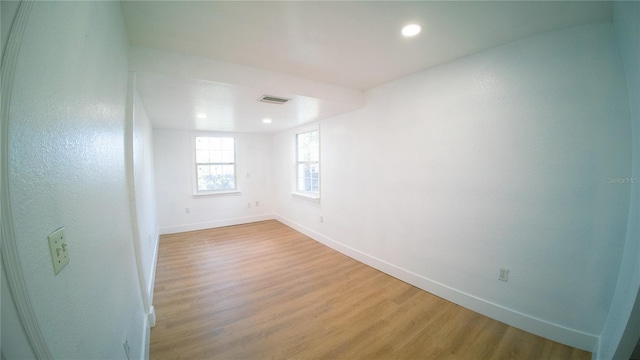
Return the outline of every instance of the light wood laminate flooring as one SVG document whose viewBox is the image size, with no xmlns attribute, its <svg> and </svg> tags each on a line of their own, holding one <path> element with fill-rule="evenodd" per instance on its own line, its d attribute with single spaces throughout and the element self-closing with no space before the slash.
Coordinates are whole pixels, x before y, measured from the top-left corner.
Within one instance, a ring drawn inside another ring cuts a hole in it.
<svg viewBox="0 0 640 360">
<path fill-rule="evenodd" d="M 272 219 L 263 222 L 162 236 L 160 241 L 154 299 L 157 322 L 151 333 L 150 359 L 154 360 L 169 359 L 534 359 L 591 359 L 591 354 L 522 331 L 466 309 L 394 278 L 337 252 Z"/>
</svg>

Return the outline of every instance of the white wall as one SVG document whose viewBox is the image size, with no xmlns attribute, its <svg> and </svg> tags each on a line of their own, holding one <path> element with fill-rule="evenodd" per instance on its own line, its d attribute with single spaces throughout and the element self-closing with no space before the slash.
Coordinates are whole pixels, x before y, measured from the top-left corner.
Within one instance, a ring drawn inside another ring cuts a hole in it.
<svg viewBox="0 0 640 360">
<path fill-rule="evenodd" d="M 158 225 L 156 207 L 156 198 L 153 162 L 153 133 L 152 126 L 138 92 L 134 90 L 133 142 L 133 172 L 135 192 L 136 212 L 137 227 L 139 235 L 142 265 L 146 290 L 151 300 L 153 293 L 153 283 L 155 271 L 155 262 L 157 258 L 158 242 Z"/>
<path fill-rule="evenodd" d="M 237 185 L 241 193 L 237 195 L 211 196 L 194 196 L 195 167 L 193 138 L 195 133 L 185 131 L 153 129 L 157 209 L 160 232 L 164 234 L 238 224 L 272 218 L 271 185 L 271 136 L 262 134 L 224 134 L 236 137 L 236 167 Z M 220 135 L 220 133 L 197 133 L 207 135 Z M 255 206 L 257 200 L 260 206 Z"/>
<path fill-rule="evenodd" d="M 2 1 L 0 7 L 1 18 L 0 25 L 0 35 L 2 43 L 2 49 L 3 53 L 7 42 L 11 27 L 17 11 L 19 3 L 18 1 Z"/>
<path fill-rule="evenodd" d="M 615 1 L 614 6 L 614 21 L 616 34 L 625 69 L 630 111 L 632 121 L 633 153 L 632 178 L 635 182 L 632 186 L 629 219 L 622 262 L 617 280 L 617 285 L 605 326 L 602 333 L 599 359 L 629 359 L 632 351 L 640 336 L 640 179 L 640 3 L 636 1 L 632 2 L 625 2 Z"/>
<path fill-rule="evenodd" d="M 18 313 L 8 286 L 7 280 L 1 258 L 0 260 L 0 278 L 1 286 L 0 295 L 1 301 L 0 310 L 0 349 L 1 355 L 6 359 L 35 359 L 35 356 L 28 341 L 23 327 L 19 319 Z M 0 11 L 1 15 L 0 24 L 0 29 L 2 44 L 0 49 L 2 54 L 6 53 L 4 52 L 14 19 L 17 13 L 19 2 L 2 1 L 0 4 Z M 2 142 L 5 138 L 0 135 L 0 147 L 4 149 Z M 4 230 L 0 238 L 0 246 L 4 240 Z M 3 67 L 3 76 L 6 76 L 5 68 Z M 5 171 L 1 167 L 0 171 Z"/>
<path fill-rule="evenodd" d="M 35 2 L 24 35 L 15 73 L 9 122 L 9 179 L 12 214 L 20 261 L 36 317 L 47 345 L 54 358 L 69 359 L 125 358 L 122 340 L 125 335 L 131 347 L 132 358 L 142 358 L 144 318 L 133 251 L 124 162 L 124 136 L 128 43 L 120 5 L 116 2 Z M 70 262 L 58 275 L 54 276 L 46 236 L 60 226 L 65 226 Z"/>
<path fill-rule="evenodd" d="M 2 276 L 1 293 L 1 317 L 0 326 L 2 330 L 2 343 L 0 348 L 5 359 L 9 360 L 14 359 L 28 360 L 36 358 L 27 339 L 24 329 L 19 319 L 18 313 L 8 288 L 6 275 L 3 272 Z"/>
<path fill-rule="evenodd" d="M 281 220 L 346 253 L 444 297 L 505 322 L 558 341 L 593 351 L 607 316 L 624 247 L 629 207 L 630 184 L 609 184 L 609 178 L 625 178 L 631 176 L 631 130 L 623 69 L 611 23 L 574 28 L 536 36 L 477 54 L 371 89 L 364 109 L 321 121 L 322 200 L 320 205 L 291 197 L 293 130 L 274 135 L 274 170 L 275 212 Z M 496 280 L 501 267 L 510 269 L 509 283 Z"/>
</svg>

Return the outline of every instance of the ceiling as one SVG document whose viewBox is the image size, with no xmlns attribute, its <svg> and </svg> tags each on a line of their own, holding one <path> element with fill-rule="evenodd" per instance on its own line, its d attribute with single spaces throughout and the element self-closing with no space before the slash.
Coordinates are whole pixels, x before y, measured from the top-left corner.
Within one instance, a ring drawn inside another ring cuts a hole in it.
<svg viewBox="0 0 640 360">
<path fill-rule="evenodd" d="M 420 1 L 122 1 L 128 35 L 133 48 L 131 61 L 138 76 L 137 88 L 154 126 L 166 128 L 250 132 L 274 132 L 358 108 L 364 103 L 364 91 L 418 71 L 506 43 L 548 31 L 591 23 L 610 21 L 612 16 L 611 2 L 573 1 L 546 2 L 512 1 L 437 2 Z M 267 105 L 256 101 L 263 93 L 294 99 L 285 105 Z M 422 33 L 413 38 L 402 38 L 400 28 L 410 22 L 422 25 Z M 207 121 L 199 121 L 194 115 L 207 111 Z M 261 120 L 270 116 L 274 122 L 266 127 Z"/>
</svg>

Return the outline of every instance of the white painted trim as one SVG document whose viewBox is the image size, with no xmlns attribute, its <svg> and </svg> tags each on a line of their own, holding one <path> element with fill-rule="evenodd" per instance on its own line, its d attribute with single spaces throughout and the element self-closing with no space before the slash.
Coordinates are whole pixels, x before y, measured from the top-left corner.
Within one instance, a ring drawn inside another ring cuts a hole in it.
<svg viewBox="0 0 640 360">
<path fill-rule="evenodd" d="M 141 253 L 140 234 L 140 230 L 138 225 L 137 206 L 135 196 L 136 192 L 134 174 L 134 132 L 135 110 L 135 95 L 136 73 L 130 72 L 128 77 L 125 122 L 125 169 L 129 203 L 132 239 L 132 243 L 136 265 L 139 289 L 145 315 L 149 316 L 151 306 L 144 277 L 143 262 Z"/>
<path fill-rule="evenodd" d="M 295 191 L 291 193 L 292 196 L 300 198 L 306 200 L 318 203 L 320 202 L 320 196 L 315 194 L 299 192 Z"/>
<path fill-rule="evenodd" d="M 407 270 L 352 248 L 284 217 L 275 213 L 275 219 L 327 246 L 345 255 L 401 280 L 454 303 L 491 318 L 542 337 L 577 348 L 593 352 L 597 344 L 599 336 L 566 327 L 513 310 L 466 293 Z"/>
<path fill-rule="evenodd" d="M 148 295 L 149 299 L 149 303 L 153 309 L 153 302 L 155 282 L 157 263 L 159 247 L 159 236 L 160 236 L 158 232 L 156 232 L 156 239 L 154 248 L 154 252 L 150 271 L 149 282 L 147 286 Z M 151 327 L 155 326 L 155 321 L 153 326 Z"/>
<path fill-rule="evenodd" d="M 155 327 L 156 323 L 156 318 L 155 307 L 153 306 L 150 307 L 150 312 L 147 316 L 147 320 L 149 324 L 150 328 Z"/>
<path fill-rule="evenodd" d="M 34 353 L 38 359 L 51 359 L 52 357 L 41 331 L 29 297 L 19 258 L 12 217 L 8 179 L 9 161 L 9 152 L 10 148 L 8 130 L 12 89 L 15 71 L 22 40 L 33 4 L 33 1 L 22 1 L 18 6 L 2 58 L 2 85 L 0 146 L 1 150 L 0 169 L 1 212 L 2 217 L 1 235 L 2 239 L 1 251 L 2 261 L 9 288 L 26 335 Z"/>
<path fill-rule="evenodd" d="M 233 189 L 235 190 L 223 191 L 209 191 L 205 192 L 205 191 L 194 193 L 193 192 L 193 197 L 194 199 L 198 198 L 211 197 L 232 196 L 237 196 L 241 195 L 241 192 L 237 189 Z"/>
<path fill-rule="evenodd" d="M 237 145 L 238 141 L 236 133 L 229 133 L 214 131 L 207 132 L 203 131 L 192 131 L 190 134 L 191 139 L 190 140 L 191 165 L 193 166 L 191 173 L 192 181 L 191 179 L 193 197 L 194 199 L 208 197 L 233 196 L 238 196 L 242 194 L 239 188 L 237 172 L 238 156 Z M 198 187 L 197 171 L 198 165 L 196 157 L 196 139 L 199 137 L 228 138 L 233 138 L 234 144 L 234 160 L 233 164 L 234 168 L 234 188 L 225 190 L 199 190 Z"/>
<path fill-rule="evenodd" d="M 261 221 L 270 220 L 274 219 L 274 214 L 266 214 L 247 217 L 218 220 L 206 222 L 192 224 L 169 226 L 160 228 L 160 233 L 161 235 L 178 233 L 192 231 L 214 228 L 228 226 L 237 225 Z"/>
<path fill-rule="evenodd" d="M 143 323 L 143 334 L 142 339 L 143 343 L 141 344 L 142 346 L 140 347 L 141 351 L 142 359 L 149 360 L 150 348 L 150 343 L 151 327 L 149 323 L 149 321 L 147 317 L 145 317 Z"/>
<path fill-rule="evenodd" d="M 159 245 L 159 234 L 156 234 L 156 238 L 153 257 L 150 271 L 149 282 L 147 286 L 148 297 L 149 305 L 149 312 L 147 315 L 147 319 L 150 328 L 155 327 L 156 323 L 156 317 L 155 308 L 153 305 L 153 301 L 155 281 L 156 272 L 158 255 Z M 147 352 L 147 358 L 148 360 L 148 351 Z"/>
<path fill-rule="evenodd" d="M 317 203 L 321 203 L 321 198 L 323 182 L 322 177 L 322 147 L 320 123 L 316 121 L 315 123 L 304 125 L 294 129 L 293 154 L 293 172 L 292 170 L 293 185 L 292 196 Z M 318 157 L 319 179 L 318 193 L 306 192 L 298 189 L 298 173 L 297 175 L 298 167 L 298 135 L 314 131 L 318 131 Z"/>
</svg>

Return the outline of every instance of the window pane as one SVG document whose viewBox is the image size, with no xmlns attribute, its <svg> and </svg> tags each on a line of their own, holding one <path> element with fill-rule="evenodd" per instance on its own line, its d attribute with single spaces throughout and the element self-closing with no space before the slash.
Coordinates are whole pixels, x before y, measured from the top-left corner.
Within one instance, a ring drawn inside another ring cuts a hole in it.
<svg viewBox="0 0 640 360">
<path fill-rule="evenodd" d="M 305 185 L 304 187 L 305 181 L 305 175 L 304 177 L 305 171 L 305 164 L 298 164 L 297 167 L 296 185 L 296 189 L 304 191 Z"/>
<path fill-rule="evenodd" d="M 222 155 L 221 151 L 211 151 L 210 154 L 210 159 L 212 163 L 218 163 L 222 162 Z"/>
<path fill-rule="evenodd" d="M 196 163 L 209 163 L 210 161 L 209 155 L 209 151 L 205 150 L 197 150 L 196 153 Z"/>
<path fill-rule="evenodd" d="M 222 175 L 221 180 L 220 189 L 234 189 L 235 187 L 235 166 L 233 165 L 223 165 L 222 168 Z"/>
<path fill-rule="evenodd" d="M 218 151 L 221 150 L 221 138 L 209 138 L 210 144 L 210 149 Z"/>
<path fill-rule="evenodd" d="M 301 191 L 319 193 L 319 159 L 320 161 L 319 133 L 318 129 L 304 133 L 296 134 L 296 161 L 298 162 L 296 170 L 296 189 Z"/>
<path fill-rule="evenodd" d="M 319 192 L 319 164 L 309 163 L 300 163 L 297 165 L 296 184 L 296 188 L 299 190 L 309 192 Z"/>
<path fill-rule="evenodd" d="M 206 175 L 210 175 L 210 166 L 209 166 L 202 165 L 197 167 L 198 174 L 198 178 L 200 178 Z"/>
<path fill-rule="evenodd" d="M 227 138 L 217 137 L 196 137 L 196 173 L 197 191 L 232 190 L 236 188 L 235 179 L 235 139 L 231 137 Z"/>
<path fill-rule="evenodd" d="M 196 137 L 196 149 L 209 149 L 209 142 L 207 137 Z"/>
<path fill-rule="evenodd" d="M 226 163 L 233 163 L 234 161 L 234 153 L 231 149 L 231 151 L 227 150 L 223 150 L 221 153 L 221 162 Z"/>
<path fill-rule="evenodd" d="M 223 150 L 230 151 L 234 151 L 235 146 L 234 143 L 235 138 L 221 138 L 221 149 Z"/>
<path fill-rule="evenodd" d="M 319 134 L 317 130 L 305 133 L 297 134 L 297 161 L 308 161 L 315 162 L 319 161 Z"/>
</svg>

